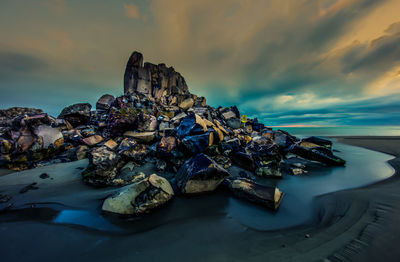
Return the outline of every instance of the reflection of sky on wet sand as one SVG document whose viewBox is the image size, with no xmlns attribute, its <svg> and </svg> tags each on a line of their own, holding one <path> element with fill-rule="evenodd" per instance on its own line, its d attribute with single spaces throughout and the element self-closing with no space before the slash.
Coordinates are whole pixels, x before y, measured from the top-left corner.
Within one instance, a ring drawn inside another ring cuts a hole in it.
<svg viewBox="0 0 400 262">
<path fill-rule="evenodd" d="M 85 227 L 105 231 L 121 231 L 121 229 L 116 226 L 112 224 L 101 215 L 91 212 L 80 210 L 62 210 L 53 221 L 54 223 L 61 224 L 67 224 L 84 226 Z"/>
</svg>

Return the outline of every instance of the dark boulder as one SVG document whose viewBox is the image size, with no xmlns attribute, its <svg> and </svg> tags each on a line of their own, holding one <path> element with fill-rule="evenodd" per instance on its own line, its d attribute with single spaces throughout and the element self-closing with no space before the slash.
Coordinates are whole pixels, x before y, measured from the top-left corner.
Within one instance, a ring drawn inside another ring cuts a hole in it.
<svg viewBox="0 0 400 262">
<path fill-rule="evenodd" d="M 238 138 L 235 138 L 222 142 L 218 145 L 219 149 L 219 153 L 220 152 L 226 156 L 227 156 L 233 153 L 233 152 L 237 152 L 241 150 L 240 142 Z"/>
<path fill-rule="evenodd" d="M 315 144 L 308 142 L 299 142 L 301 143 L 296 143 L 293 147 L 290 152 L 299 156 L 306 159 L 315 161 L 323 163 L 330 166 L 341 166 L 345 165 L 346 161 L 334 155 L 331 150 L 325 147 Z"/>
<path fill-rule="evenodd" d="M 91 114 L 91 105 L 87 103 L 77 103 L 79 104 L 74 104 L 63 109 L 58 118 L 61 119 L 67 120 L 73 127 L 76 127 L 80 125 L 85 125 L 89 122 Z"/>
<path fill-rule="evenodd" d="M 122 108 L 124 109 L 116 110 L 111 110 L 107 120 L 107 128 L 109 132 L 111 137 L 121 136 L 127 131 L 136 129 L 138 126 L 138 119 L 140 118 L 141 110 L 128 108 Z"/>
<path fill-rule="evenodd" d="M 165 136 L 167 137 L 162 137 L 160 141 L 157 146 L 157 153 L 159 157 L 165 158 L 172 157 L 174 156 L 174 152 L 177 146 L 177 141 L 175 137 L 171 136 Z"/>
<path fill-rule="evenodd" d="M 273 132 L 273 140 L 280 149 L 281 151 L 285 151 L 289 150 L 298 139 L 297 138 L 282 130 L 278 130 L 278 131 Z"/>
<path fill-rule="evenodd" d="M 102 146 L 91 151 L 88 155 L 89 160 L 89 164 L 85 171 L 82 172 L 82 175 L 85 182 L 92 185 L 99 186 L 113 185 L 113 180 L 117 175 L 122 163 L 120 157 L 115 152 L 111 151 L 106 147 Z"/>
<path fill-rule="evenodd" d="M 195 114 L 189 114 L 181 120 L 180 124 L 177 129 L 177 134 L 179 138 L 182 138 L 186 136 L 193 135 L 201 134 L 207 132 L 207 128 L 206 124 L 201 117 Z"/>
<path fill-rule="evenodd" d="M 255 162 L 252 156 L 252 154 L 246 152 L 240 151 L 236 152 L 233 152 L 230 156 L 233 162 L 241 167 L 250 171 L 254 171 L 256 167 Z"/>
<path fill-rule="evenodd" d="M 147 155 L 150 152 L 147 146 L 143 144 L 139 144 L 137 141 L 132 138 L 126 138 L 121 141 L 121 142 L 118 148 L 118 154 L 130 159 L 138 161 L 142 161 Z"/>
<path fill-rule="evenodd" d="M 266 186 L 256 183 L 249 179 L 243 178 L 235 178 L 233 179 L 229 178 L 224 181 L 224 184 L 228 186 L 232 193 L 239 198 L 261 205 L 274 210 L 277 210 L 279 207 L 284 194 L 277 188 L 275 187 Z"/>
<path fill-rule="evenodd" d="M 199 135 L 187 136 L 182 140 L 182 144 L 185 146 L 186 150 L 190 152 L 191 154 L 195 154 L 204 152 L 210 145 L 210 142 L 212 145 L 212 139 L 213 133 L 209 132 Z"/>
<path fill-rule="evenodd" d="M 177 184 L 180 190 L 184 194 L 194 194 L 208 192 L 215 190 L 218 186 L 229 174 L 226 170 L 206 155 L 202 154 L 198 154 L 185 162 L 181 167 L 178 172 L 176 178 Z"/>
<path fill-rule="evenodd" d="M 107 94 L 106 94 L 102 96 L 101 96 L 97 102 L 96 105 L 96 110 L 108 111 L 111 107 L 115 100 L 115 97 L 111 95 Z"/>
</svg>

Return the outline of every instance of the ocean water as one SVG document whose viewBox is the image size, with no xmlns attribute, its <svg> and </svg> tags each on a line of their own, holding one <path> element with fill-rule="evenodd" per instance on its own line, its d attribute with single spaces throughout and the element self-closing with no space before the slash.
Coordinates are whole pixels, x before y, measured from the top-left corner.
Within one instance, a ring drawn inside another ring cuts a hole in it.
<svg viewBox="0 0 400 262">
<path fill-rule="evenodd" d="M 273 128 L 276 129 L 280 129 L 288 132 L 293 135 L 302 136 L 400 136 L 400 126 L 334 126 L 330 127 L 285 127 Z"/>
</svg>

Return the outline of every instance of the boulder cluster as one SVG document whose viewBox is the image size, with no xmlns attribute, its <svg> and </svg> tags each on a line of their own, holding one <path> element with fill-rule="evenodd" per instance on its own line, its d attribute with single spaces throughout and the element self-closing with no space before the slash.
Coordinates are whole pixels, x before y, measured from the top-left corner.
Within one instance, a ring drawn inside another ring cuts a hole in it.
<svg viewBox="0 0 400 262">
<path fill-rule="evenodd" d="M 288 161 L 288 156 L 293 155 L 327 165 L 344 165 L 345 161 L 333 154 L 331 141 L 315 137 L 299 139 L 281 130 L 274 130 L 265 126 L 256 119 L 244 119 L 236 106 L 215 108 L 206 104 L 206 99 L 190 93 L 184 78 L 171 67 L 161 64 L 143 63 L 143 55 L 135 51 L 129 59 L 124 76 L 124 95 L 116 98 L 108 94 L 101 96 L 94 110 L 89 103 L 74 104 L 63 109 L 57 118 L 51 116 L 38 109 L 24 108 L 12 108 L 0 111 L 0 165 L 15 170 L 21 170 L 51 164 L 89 158 L 88 167 L 82 172 L 83 182 L 95 186 L 122 186 L 121 191 L 107 199 L 102 206 L 104 211 L 122 214 L 143 214 L 169 201 L 176 194 L 190 195 L 213 191 L 222 185 L 229 189 L 237 196 L 276 210 L 284 194 L 276 188 L 266 187 L 255 182 L 254 176 L 280 178 L 282 173 L 297 175 L 306 173 L 305 166 L 298 162 Z M 135 171 L 136 167 L 142 166 L 151 162 L 158 174 L 145 174 Z M 230 171 L 235 166 L 248 171 L 251 175 L 238 175 Z M 174 174 L 167 179 L 163 178 L 164 173 Z"/>
</svg>

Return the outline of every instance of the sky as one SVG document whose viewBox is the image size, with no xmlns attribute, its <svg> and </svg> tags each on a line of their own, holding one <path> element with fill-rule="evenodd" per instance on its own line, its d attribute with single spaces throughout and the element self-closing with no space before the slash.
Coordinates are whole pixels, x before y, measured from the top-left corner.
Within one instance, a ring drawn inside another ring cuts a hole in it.
<svg viewBox="0 0 400 262">
<path fill-rule="evenodd" d="M 173 67 L 184 76 L 191 92 L 206 97 L 209 104 L 213 106 L 237 105 L 242 113 L 256 118 L 270 126 L 400 125 L 400 0 L 194 0 L 113 0 L 28 0 L 24 1 L 2 0 L 0 12 L 0 109 L 15 106 L 24 106 L 41 108 L 56 117 L 64 106 L 80 102 L 95 103 L 100 96 L 107 93 L 117 96 L 123 94 L 123 74 L 129 54 L 136 50 L 144 54 L 144 60 L 154 63 L 164 63 Z"/>
</svg>

